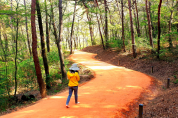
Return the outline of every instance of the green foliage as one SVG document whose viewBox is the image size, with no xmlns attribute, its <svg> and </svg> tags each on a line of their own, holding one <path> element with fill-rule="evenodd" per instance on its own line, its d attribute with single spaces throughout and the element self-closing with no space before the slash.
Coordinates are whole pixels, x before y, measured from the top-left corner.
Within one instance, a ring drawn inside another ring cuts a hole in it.
<svg viewBox="0 0 178 118">
<path fill-rule="evenodd" d="M 52 51 L 48 53 L 47 52 L 47 56 L 49 64 L 52 64 L 53 62 L 53 64 L 59 61 L 59 55 L 57 51 L 56 49 L 56 51 Z"/>
<path fill-rule="evenodd" d="M 172 82 L 175 84 L 177 84 L 178 83 L 178 79 L 177 78 L 176 80 Z"/>
<path fill-rule="evenodd" d="M 123 44 L 123 41 L 120 39 L 115 39 L 115 37 L 110 38 L 114 40 L 107 41 L 109 42 L 109 47 L 115 48 L 116 47 L 122 48 Z"/>
<path fill-rule="evenodd" d="M 135 40 L 136 47 L 139 49 L 149 50 L 153 49 L 152 48 L 149 43 L 149 39 L 144 38 L 140 37 L 136 37 Z"/>
</svg>

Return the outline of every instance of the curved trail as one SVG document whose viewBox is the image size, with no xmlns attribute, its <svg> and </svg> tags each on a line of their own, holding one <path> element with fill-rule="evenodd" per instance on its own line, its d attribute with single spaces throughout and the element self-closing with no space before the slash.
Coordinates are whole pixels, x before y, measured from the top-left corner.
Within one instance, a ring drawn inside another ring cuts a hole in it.
<svg viewBox="0 0 178 118">
<path fill-rule="evenodd" d="M 123 109 L 129 109 L 126 105 L 130 103 L 139 98 L 141 93 L 149 87 L 151 83 L 151 77 L 142 73 L 121 67 L 112 65 L 104 62 L 98 61 L 93 58 L 96 55 L 92 53 L 88 53 L 80 51 L 76 51 L 72 56 L 71 54 L 70 59 L 91 69 L 95 72 L 95 78 L 83 85 L 79 87 L 79 100 L 80 104 L 76 105 L 75 104 L 73 95 L 69 104 L 70 108 L 66 109 L 65 105 L 68 94 L 68 91 L 65 91 L 54 96 L 50 96 L 39 101 L 35 104 L 31 106 L 18 111 L 0 117 L 3 118 L 112 118 L 116 116 L 120 116 L 121 113 L 119 111 Z"/>
</svg>

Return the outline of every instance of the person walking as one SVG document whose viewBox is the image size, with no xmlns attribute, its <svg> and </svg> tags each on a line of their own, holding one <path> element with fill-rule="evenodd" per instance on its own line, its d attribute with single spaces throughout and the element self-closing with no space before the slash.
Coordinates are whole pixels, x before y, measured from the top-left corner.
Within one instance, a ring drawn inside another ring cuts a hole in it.
<svg viewBox="0 0 178 118">
<path fill-rule="evenodd" d="M 67 76 L 69 80 L 68 86 L 69 90 L 69 94 L 66 102 L 66 108 L 69 108 L 69 105 L 70 99 L 72 95 L 72 94 L 74 90 L 75 100 L 75 104 L 79 104 L 81 102 L 78 102 L 78 82 L 80 79 L 79 74 L 78 70 L 79 72 L 79 68 L 75 62 L 73 65 L 72 63 L 72 65 L 69 69 L 68 74 L 67 72 Z"/>
</svg>

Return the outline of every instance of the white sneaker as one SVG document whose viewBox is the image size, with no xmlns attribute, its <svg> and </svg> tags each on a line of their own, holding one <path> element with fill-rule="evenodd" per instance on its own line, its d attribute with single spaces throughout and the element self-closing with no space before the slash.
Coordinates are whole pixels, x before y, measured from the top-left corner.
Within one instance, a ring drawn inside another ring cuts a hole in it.
<svg viewBox="0 0 178 118">
<path fill-rule="evenodd" d="M 76 102 L 78 103 L 74 103 L 76 104 L 80 104 L 80 102 Z"/>
</svg>

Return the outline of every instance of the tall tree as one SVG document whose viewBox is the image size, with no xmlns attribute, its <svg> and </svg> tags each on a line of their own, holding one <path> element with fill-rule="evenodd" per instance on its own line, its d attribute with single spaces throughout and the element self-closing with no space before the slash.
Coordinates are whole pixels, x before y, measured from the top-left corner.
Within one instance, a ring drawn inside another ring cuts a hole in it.
<svg viewBox="0 0 178 118">
<path fill-rule="evenodd" d="M 39 85 L 40 91 L 42 97 L 43 99 L 46 95 L 46 90 L 45 85 L 42 78 L 41 69 L 39 62 L 37 50 L 37 38 L 36 31 L 35 16 L 35 12 L 36 0 L 32 0 L 31 7 L 31 21 L 32 37 L 32 46 L 33 58 L 35 66 L 36 71 L 37 79 Z"/>
<path fill-rule="evenodd" d="M 150 2 L 149 4 L 148 0 L 146 0 L 146 4 L 145 2 L 146 6 L 146 10 L 147 16 L 148 25 L 149 35 L 150 41 L 150 45 L 153 49 L 153 43 L 152 30 L 151 22 L 150 11 Z"/>
<path fill-rule="evenodd" d="M 17 14 L 17 18 L 16 21 L 17 19 L 16 24 L 16 38 L 15 42 L 16 46 L 15 57 L 15 91 L 14 96 L 16 96 L 17 88 L 17 61 L 18 47 L 18 32 L 19 26 L 18 28 L 19 24 L 19 19 Z M 16 11 L 17 12 L 19 6 L 19 2 L 17 0 L 17 4 Z"/>
<path fill-rule="evenodd" d="M 91 23 L 91 17 L 89 15 L 89 8 L 88 7 L 84 2 L 83 0 L 83 4 L 86 10 L 87 17 L 89 24 L 89 29 L 91 38 L 91 42 L 93 46 L 95 43 L 93 37 L 94 37 L 93 30 Z"/>
<path fill-rule="evenodd" d="M 123 0 L 121 0 L 121 7 L 122 11 L 121 9 L 122 15 L 122 33 L 123 47 L 123 51 L 125 52 L 126 51 L 125 48 L 125 40 L 124 27 L 124 6 L 123 8 L 124 4 L 123 6 Z"/>
<path fill-rule="evenodd" d="M 75 4 L 74 9 L 73 18 L 71 30 L 70 41 L 70 53 L 71 55 L 73 51 L 72 48 L 73 48 L 72 44 L 73 34 L 73 30 L 75 19 L 76 9 L 76 5 L 77 1 L 75 0 Z"/>
<path fill-rule="evenodd" d="M 55 24 L 54 19 L 53 4 L 51 0 L 50 0 L 51 8 L 51 12 L 52 16 L 51 16 L 53 28 L 54 30 L 55 41 L 57 45 L 59 56 L 60 60 L 60 64 L 61 68 L 62 76 L 63 79 L 67 79 L 67 78 L 64 62 L 64 57 L 62 51 L 61 45 L 62 41 L 61 43 L 62 39 L 62 27 L 63 23 L 62 14 L 62 2 L 63 1 L 59 0 L 59 39 L 57 35 L 57 30 Z"/>
<path fill-rule="evenodd" d="M 132 41 L 132 45 L 133 57 L 136 58 L 136 51 L 135 40 L 134 33 L 133 24 L 132 15 L 131 2 L 132 1 L 128 0 L 129 11 L 130 17 L 130 23 L 131 33 Z"/>
<path fill-rule="evenodd" d="M 157 47 L 158 45 L 157 52 L 157 57 L 159 60 L 159 55 L 160 51 L 159 53 L 160 49 L 160 37 L 161 33 L 160 20 L 160 16 L 161 8 L 162 0 L 160 0 L 158 7 L 158 36 Z"/>
<path fill-rule="evenodd" d="M 64 63 L 64 58 L 61 46 L 62 41 L 62 37 L 63 29 L 62 30 L 63 24 L 63 18 L 62 9 L 63 11 L 62 6 L 62 0 L 59 0 L 59 37 L 57 42 L 59 55 L 60 59 L 60 63 L 62 75 L 63 79 L 67 79 L 67 76 Z"/>
<path fill-rule="evenodd" d="M 39 2 L 39 0 L 36 0 L 37 13 L 39 26 L 41 41 L 41 48 L 43 60 L 43 64 L 45 69 L 46 79 L 46 88 L 49 89 L 50 89 L 50 83 L 49 70 L 47 58 L 46 53 L 45 46 L 44 35 L 42 22 L 41 13 Z"/>
<path fill-rule="evenodd" d="M 132 15 L 131 2 L 132 1 L 128 0 L 129 11 L 130 17 L 130 26 L 132 39 L 132 45 L 133 57 L 136 58 L 136 49 L 135 42 L 134 31 L 133 26 Z"/>
<path fill-rule="evenodd" d="M 24 0 L 25 12 L 25 17 L 26 29 L 27 37 L 28 47 L 30 55 L 32 54 L 31 50 L 29 37 L 28 28 L 27 16 L 26 5 L 26 1 Z"/>
<path fill-rule="evenodd" d="M 172 41 L 171 28 L 171 24 L 173 17 L 173 10 L 169 11 L 171 12 L 169 23 L 169 48 L 171 49 L 173 46 Z"/>
<path fill-rule="evenodd" d="M 137 22 L 137 26 L 138 24 L 137 29 L 138 37 L 142 36 L 141 35 L 140 30 L 140 26 L 138 14 L 137 1 L 138 0 L 135 0 L 135 4 L 136 12 Z"/>
<path fill-rule="evenodd" d="M 55 37 L 55 42 L 57 45 L 57 37 L 58 39 L 57 33 L 57 29 L 55 24 L 54 17 L 53 5 L 52 0 L 50 0 L 51 8 L 51 18 L 54 31 L 53 33 Z"/>
<path fill-rule="evenodd" d="M 96 14 L 98 25 L 98 27 L 100 35 L 103 48 L 105 51 L 104 41 L 103 40 L 103 36 L 101 31 L 100 22 L 98 16 L 97 2 L 97 0 L 94 0 L 94 5 L 96 9 Z"/>
<path fill-rule="evenodd" d="M 106 44 L 106 48 L 110 47 L 109 46 L 108 39 L 108 13 L 107 9 L 108 9 L 107 1 L 105 0 L 104 0 L 105 12 L 105 36 Z"/>
<path fill-rule="evenodd" d="M 50 52 L 50 43 L 49 34 L 48 21 L 48 14 L 47 5 L 47 1 L 45 0 L 45 7 L 46 21 L 46 39 L 47 51 Z"/>
</svg>

